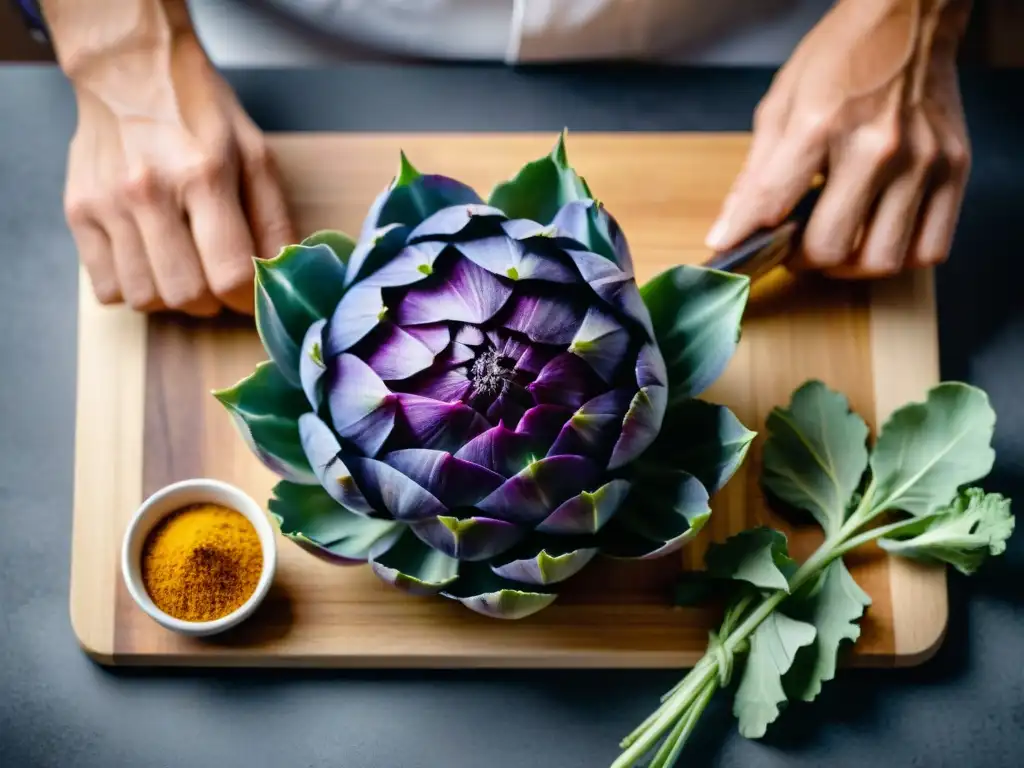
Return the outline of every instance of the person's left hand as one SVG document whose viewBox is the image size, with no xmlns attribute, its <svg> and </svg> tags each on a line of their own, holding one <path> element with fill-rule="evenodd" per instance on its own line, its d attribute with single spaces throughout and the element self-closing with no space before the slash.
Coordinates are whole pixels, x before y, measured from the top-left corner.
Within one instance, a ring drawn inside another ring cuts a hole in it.
<svg viewBox="0 0 1024 768">
<path fill-rule="evenodd" d="M 886 276 L 907 268 L 932 266 L 947 259 L 969 172 L 970 150 L 957 79 L 955 51 L 967 19 L 967 3 L 957 0 L 841 0 L 807 36 L 778 75 L 756 111 L 752 144 L 745 164 L 707 238 L 707 246 L 723 252 L 760 228 L 782 222 L 821 172 L 825 178 L 824 189 L 805 230 L 795 267 L 823 271 L 830 276 L 852 278 Z"/>
</svg>

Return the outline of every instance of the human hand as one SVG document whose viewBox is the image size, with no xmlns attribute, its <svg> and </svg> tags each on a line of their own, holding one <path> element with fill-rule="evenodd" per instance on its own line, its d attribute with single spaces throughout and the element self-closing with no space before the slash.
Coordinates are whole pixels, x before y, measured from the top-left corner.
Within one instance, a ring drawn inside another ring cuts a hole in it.
<svg viewBox="0 0 1024 768">
<path fill-rule="evenodd" d="M 178 35 L 169 54 L 160 50 L 112 52 L 78 68 L 67 67 L 78 99 L 79 123 L 69 149 L 65 205 L 68 223 L 99 302 L 110 304 L 124 302 L 143 312 L 170 309 L 198 316 L 215 316 L 223 306 L 245 314 L 253 311 L 253 257 L 269 258 L 294 238 L 287 207 L 265 139 L 206 57 L 193 35 Z M 161 55 L 172 63 L 160 65 Z"/>
<path fill-rule="evenodd" d="M 745 163 L 706 242 L 719 252 L 737 244 L 760 227 L 777 225 L 785 218 L 821 172 L 825 177 L 824 189 L 805 230 L 795 267 L 823 271 L 831 276 L 853 278 L 890 275 L 902 269 L 935 265 L 947 259 L 969 172 L 970 150 L 956 73 L 955 53 L 969 13 L 969 3 L 958 0 L 841 0 L 802 41 L 756 109 L 752 144 Z"/>
</svg>

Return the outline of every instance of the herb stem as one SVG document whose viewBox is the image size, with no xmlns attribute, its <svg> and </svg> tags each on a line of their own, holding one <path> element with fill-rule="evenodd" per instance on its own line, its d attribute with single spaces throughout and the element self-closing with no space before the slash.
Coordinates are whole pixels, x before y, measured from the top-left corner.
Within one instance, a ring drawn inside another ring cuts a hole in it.
<svg viewBox="0 0 1024 768">
<path fill-rule="evenodd" d="M 636 729 L 619 744 L 624 751 L 610 768 L 629 768 L 650 751 L 667 730 L 671 729 L 649 768 L 669 768 L 678 757 L 707 704 L 718 689 L 719 664 L 716 658 L 705 655 L 682 680 L 662 697 L 662 705 Z M 756 596 L 747 595 L 728 611 L 723 620 L 720 634 L 723 644 L 730 653 L 739 653 L 750 636 L 782 602 L 823 571 L 832 561 L 859 546 L 918 520 L 905 521 L 871 529 L 858 535 L 857 531 L 883 511 L 872 504 L 875 489 L 873 481 L 868 487 L 860 503 L 841 528 L 825 540 L 791 577 L 786 590 L 777 590 L 765 596 L 750 610 Z"/>
<path fill-rule="evenodd" d="M 733 653 L 765 619 L 788 597 L 795 592 L 817 574 L 823 566 L 830 562 L 836 543 L 830 538 L 825 541 L 797 571 L 790 580 L 788 590 L 778 590 L 768 595 L 724 641 L 727 648 Z"/>
<path fill-rule="evenodd" d="M 713 678 L 701 690 L 697 698 L 679 720 L 656 754 L 648 768 L 671 768 L 675 763 L 703 713 L 714 694 L 718 689 L 718 682 Z"/>
<path fill-rule="evenodd" d="M 686 686 L 694 684 L 695 675 L 699 675 L 702 667 L 707 666 L 710 661 L 710 657 L 704 656 L 701 661 L 668 692 L 661 697 L 661 705 L 653 712 L 633 731 L 620 741 L 620 747 L 624 749 L 629 747 L 668 709 L 676 704 L 677 694 Z"/>
<path fill-rule="evenodd" d="M 921 524 L 921 518 L 910 518 L 886 525 L 872 528 L 843 542 L 836 550 L 835 556 L 840 557 L 860 546 L 892 533 Z"/>
<path fill-rule="evenodd" d="M 713 659 L 705 654 L 697 663 L 686 676 L 679 681 L 667 692 L 660 699 L 663 703 L 674 696 L 687 682 L 690 678 L 699 668 L 708 664 L 712 663 Z"/>
<path fill-rule="evenodd" d="M 695 689 L 690 693 L 695 693 L 704 678 L 704 673 L 706 669 L 712 666 L 713 660 L 709 657 L 703 657 L 699 665 L 693 668 L 677 685 L 672 692 L 664 697 L 661 706 L 636 729 L 619 743 L 622 748 L 629 747 L 655 724 L 665 712 L 671 709 L 678 709 L 685 693 L 690 689 Z"/>
<path fill-rule="evenodd" d="M 720 627 L 719 634 L 726 637 L 732 632 L 736 620 L 744 614 L 757 596 L 749 593 L 742 598 L 731 608 L 727 612 Z M 659 699 L 664 702 L 676 693 L 688 680 L 689 674 Z M 706 663 L 711 663 L 715 660 L 706 655 L 700 659 L 691 672 Z M 642 730 L 646 723 L 636 730 Z"/>
<path fill-rule="evenodd" d="M 875 480 L 872 478 L 857 507 L 841 527 L 836 537 L 839 542 L 845 540 L 868 522 L 875 518 L 881 511 L 874 503 L 874 498 L 876 491 Z"/>
<path fill-rule="evenodd" d="M 635 765 L 636 761 L 651 750 L 664 732 L 680 718 L 688 714 L 688 709 L 707 684 L 717 678 L 716 665 L 711 663 L 701 670 L 699 675 L 693 676 L 698 671 L 696 667 L 686 678 L 693 678 L 691 684 L 685 686 L 674 696 L 667 701 L 660 710 L 661 714 L 645 729 L 639 729 L 635 740 L 623 751 L 610 768 L 630 768 Z"/>
</svg>

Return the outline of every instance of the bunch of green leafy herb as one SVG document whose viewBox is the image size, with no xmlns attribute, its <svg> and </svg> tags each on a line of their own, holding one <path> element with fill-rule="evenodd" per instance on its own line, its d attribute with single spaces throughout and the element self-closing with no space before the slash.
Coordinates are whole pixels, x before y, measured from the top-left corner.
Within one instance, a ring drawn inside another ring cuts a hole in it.
<svg viewBox="0 0 1024 768">
<path fill-rule="evenodd" d="M 789 700 L 812 701 L 835 675 L 841 643 L 859 639 L 859 621 L 871 600 L 855 581 L 843 561 L 844 554 L 874 540 L 890 554 L 952 565 L 966 575 L 974 572 L 988 555 L 1002 554 L 1015 525 L 1009 499 L 968 486 L 989 474 L 995 458 L 991 443 L 996 418 L 984 391 L 962 383 L 942 383 L 931 390 L 923 403 L 909 404 L 894 412 L 869 450 L 867 424 L 851 409 L 845 396 L 811 380 L 794 393 L 788 408 L 775 408 L 767 419 L 768 438 L 764 447 L 762 485 L 770 497 L 811 514 L 824 531 L 824 543 L 801 565 L 788 556 L 786 535 L 766 527 L 744 531 L 709 549 L 706 558 L 707 577 L 731 593 L 720 629 L 710 634 L 707 652 L 683 680 L 662 698 L 662 706 L 621 743 L 623 752 L 612 768 L 628 768 L 655 751 L 648 768 L 672 767 L 712 696 L 737 676 L 733 707 L 742 736 L 760 738 Z"/>
</svg>

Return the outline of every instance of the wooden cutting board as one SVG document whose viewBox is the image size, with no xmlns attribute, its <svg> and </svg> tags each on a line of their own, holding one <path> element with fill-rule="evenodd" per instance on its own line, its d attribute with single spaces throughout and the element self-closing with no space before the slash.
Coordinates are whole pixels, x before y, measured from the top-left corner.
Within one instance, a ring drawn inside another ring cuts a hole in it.
<svg viewBox="0 0 1024 768">
<path fill-rule="evenodd" d="M 164 484 L 193 476 L 211 476 L 238 484 L 259 500 L 267 499 L 275 478 L 251 456 L 210 391 L 236 382 L 265 357 L 250 320 L 199 322 L 145 316 L 96 304 L 84 278 L 80 294 L 77 438 L 71 604 L 73 629 L 86 652 L 102 663 L 169 665 L 444 667 L 651 667 L 692 665 L 701 654 L 718 612 L 711 608 L 681 609 L 670 606 L 671 584 L 681 568 L 697 567 L 709 542 L 766 521 L 790 531 L 796 555 L 805 557 L 820 538 L 811 525 L 794 530 L 768 513 L 757 484 L 763 435 L 736 477 L 713 499 L 713 518 L 704 533 L 681 554 L 652 563 L 596 562 L 567 586 L 554 606 L 518 623 L 486 619 L 447 599 L 412 597 L 380 583 L 367 567 L 328 566 L 282 538 L 277 578 L 271 595 L 255 616 L 228 636 L 206 641 L 181 638 L 160 628 L 134 605 L 120 580 L 119 555 L 124 526 L 141 500 Z M 810 376 L 846 391 L 853 405 L 874 427 L 905 401 L 920 398 L 937 379 L 937 340 L 931 276 L 921 272 L 874 285 L 795 280 L 782 272 L 755 284 L 738 352 L 724 376 L 705 397 L 729 405 L 748 427 L 762 432 L 767 412 Z M 640 282 L 679 262 L 699 263 L 709 257 L 701 241 L 744 157 L 749 137 L 737 134 L 571 134 L 569 158 L 622 225 L 632 246 Z M 307 133 L 272 137 L 301 233 L 329 227 L 357 233 L 368 205 L 393 176 L 401 147 L 420 170 L 457 176 L 485 195 L 493 184 L 514 174 L 523 163 L 550 151 L 555 135 L 523 134 L 318 135 Z M 873 598 L 852 663 L 863 665 L 908 665 L 924 660 L 940 644 L 947 618 L 945 571 L 890 559 L 877 549 L 857 556 L 852 573 Z"/>
</svg>

